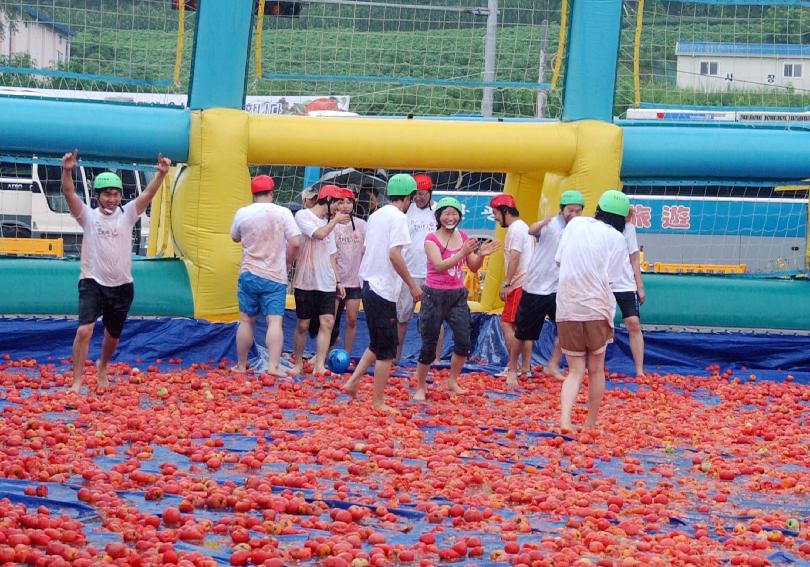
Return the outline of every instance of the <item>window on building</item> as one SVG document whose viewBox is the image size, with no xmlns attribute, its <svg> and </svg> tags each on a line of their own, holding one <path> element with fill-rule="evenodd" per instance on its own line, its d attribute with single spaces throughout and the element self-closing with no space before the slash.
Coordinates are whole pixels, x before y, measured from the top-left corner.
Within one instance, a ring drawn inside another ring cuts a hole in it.
<svg viewBox="0 0 810 567">
<path fill-rule="evenodd" d="M 802 68 L 802 64 L 796 63 L 785 63 L 783 67 L 783 76 L 786 78 L 801 78 L 803 69 Z"/>
<path fill-rule="evenodd" d="M 707 76 L 718 76 L 718 62 L 714 61 L 700 61 L 700 75 Z"/>
</svg>

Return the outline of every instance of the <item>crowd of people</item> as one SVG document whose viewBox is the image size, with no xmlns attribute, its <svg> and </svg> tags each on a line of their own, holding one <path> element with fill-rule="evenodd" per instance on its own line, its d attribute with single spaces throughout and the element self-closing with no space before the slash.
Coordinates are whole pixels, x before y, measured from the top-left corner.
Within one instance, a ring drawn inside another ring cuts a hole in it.
<svg viewBox="0 0 810 567">
<path fill-rule="evenodd" d="M 358 312 L 362 303 L 370 341 L 342 389 L 354 398 L 365 374 L 374 365 L 372 404 L 377 411 L 396 412 L 384 399 L 393 361 L 400 359 L 409 323 L 420 304 L 417 327 L 421 340 L 413 399 L 425 401 L 429 368 L 440 359 L 445 325 L 452 333 L 452 354 L 444 388 L 454 396 L 467 393 L 458 380 L 471 349 L 471 321 L 464 282 L 466 272 L 478 272 L 486 257 L 501 250 L 499 241 L 470 238 L 461 228 L 465 207 L 452 196 L 434 202 L 430 175 L 400 173 L 387 179 L 385 205 L 372 207 L 366 221 L 356 214 L 357 196 L 352 189 L 328 183 L 302 193 L 303 208 L 295 213 L 274 202 L 275 182 L 264 174 L 251 178 L 252 203 L 236 211 L 229 235 L 243 247 L 237 286 L 239 321 L 236 336 L 236 372 L 246 372 L 257 316 L 266 318 L 267 373 L 281 377 L 310 371 L 326 375 L 326 356 L 340 338 L 340 318 L 344 315 L 343 348 L 351 353 L 357 333 Z M 547 319 L 557 330 L 553 350 L 544 371 L 562 382 L 560 428 L 571 430 L 571 412 L 586 371 L 588 375 L 588 414 L 585 427 L 594 427 L 604 388 L 604 353 L 613 336 L 613 318 L 617 304 L 621 310 L 638 376 L 643 374 L 643 343 L 638 310 L 645 297 L 639 269 L 639 251 L 627 196 L 617 190 L 607 190 L 599 199 L 594 218 L 581 217 L 585 203 L 582 193 L 570 189 L 561 195 L 558 212 L 529 225 L 522 218 L 512 195 L 496 194 L 489 203 L 495 222 L 507 230 L 503 243 L 504 276 L 499 296 L 504 302 L 500 323 L 509 360 L 502 374 L 508 387 L 518 386 L 520 376 L 532 374 L 532 348 Z M 73 347 L 73 390 L 79 393 L 94 322 L 101 316 L 105 331 L 102 352 L 96 366 L 99 388 L 108 387 L 105 368 L 114 352 L 134 296 L 129 245 L 132 226 L 154 196 L 172 164 L 159 155 L 155 176 L 141 196 L 121 207 L 121 180 L 112 171 L 95 177 L 94 186 L 99 206 L 91 209 L 75 194 L 72 178 L 77 156 L 75 150 L 62 158 L 62 188 L 71 212 L 84 229 L 79 286 L 79 325 Z M 292 369 L 282 368 L 283 319 L 291 269 L 297 322 L 293 338 Z M 303 359 L 308 334 L 315 339 L 315 355 L 308 361 Z M 563 354 L 568 365 L 567 375 L 560 368 Z"/>
</svg>

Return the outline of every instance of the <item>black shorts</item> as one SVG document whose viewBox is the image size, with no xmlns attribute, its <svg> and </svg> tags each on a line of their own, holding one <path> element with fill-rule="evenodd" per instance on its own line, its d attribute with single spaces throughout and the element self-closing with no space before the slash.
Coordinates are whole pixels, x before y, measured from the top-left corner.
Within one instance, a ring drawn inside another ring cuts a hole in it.
<svg viewBox="0 0 810 567">
<path fill-rule="evenodd" d="M 639 307 L 639 303 L 637 293 L 633 291 L 628 291 L 626 292 L 614 292 L 615 299 L 621 311 L 623 320 L 630 317 L 638 317 L 640 312 Z"/>
<path fill-rule="evenodd" d="M 377 359 L 383 361 L 395 359 L 398 344 L 397 323 L 396 303 L 381 297 L 371 290 L 367 282 L 363 285 L 363 304 L 369 335 L 369 350 L 375 354 Z"/>
<path fill-rule="evenodd" d="M 546 316 L 554 324 L 556 316 L 556 293 L 545 295 L 531 294 L 524 290 L 521 297 L 517 310 L 515 321 L 515 337 L 519 340 L 524 341 L 528 340 L 535 341 L 539 339 Z"/>
<path fill-rule="evenodd" d="M 344 287 L 346 293 L 345 298 L 347 300 L 362 300 L 362 288 L 358 287 Z"/>
<path fill-rule="evenodd" d="M 125 321 L 134 298 L 134 286 L 132 282 L 118 286 L 110 287 L 101 285 L 91 278 L 83 278 L 78 281 L 79 299 L 79 325 L 94 323 L 101 315 L 103 325 L 109 335 L 116 339 L 120 337 Z"/>
<path fill-rule="evenodd" d="M 296 315 L 299 320 L 310 320 L 318 317 L 322 315 L 334 315 L 336 296 L 336 292 L 327 292 L 316 290 L 305 290 L 295 289 L 294 294 L 296 311 Z"/>
</svg>

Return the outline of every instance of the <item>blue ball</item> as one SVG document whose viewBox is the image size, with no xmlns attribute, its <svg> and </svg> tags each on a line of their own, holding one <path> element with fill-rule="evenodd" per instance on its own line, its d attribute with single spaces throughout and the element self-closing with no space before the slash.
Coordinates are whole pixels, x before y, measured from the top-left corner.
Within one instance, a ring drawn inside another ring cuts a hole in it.
<svg viewBox="0 0 810 567">
<path fill-rule="evenodd" d="M 347 352 L 341 349 L 334 349 L 327 354 L 326 365 L 331 372 L 340 374 L 344 373 L 348 370 L 350 362 L 350 358 Z"/>
</svg>

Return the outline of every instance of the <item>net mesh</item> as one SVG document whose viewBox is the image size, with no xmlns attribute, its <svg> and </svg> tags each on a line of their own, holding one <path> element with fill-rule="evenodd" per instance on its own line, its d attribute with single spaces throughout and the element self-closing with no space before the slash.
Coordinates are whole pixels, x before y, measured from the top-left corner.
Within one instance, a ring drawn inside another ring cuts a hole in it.
<svg viewBox="0 0 810 567">
<path fill-rule="evenodd" d="M 810 35 L 810 12 L 808 8 L 785 5 L 765 6 L 647 0 L 643 2 L 624 1 L 621 42 L 618 65 L 615 115 L 625 116 L 629 108 L 660 105 L 727 107 L 745 106 L 802 108 L 810 104 L 810 83 L 807 79 Z"/>
</svg>

